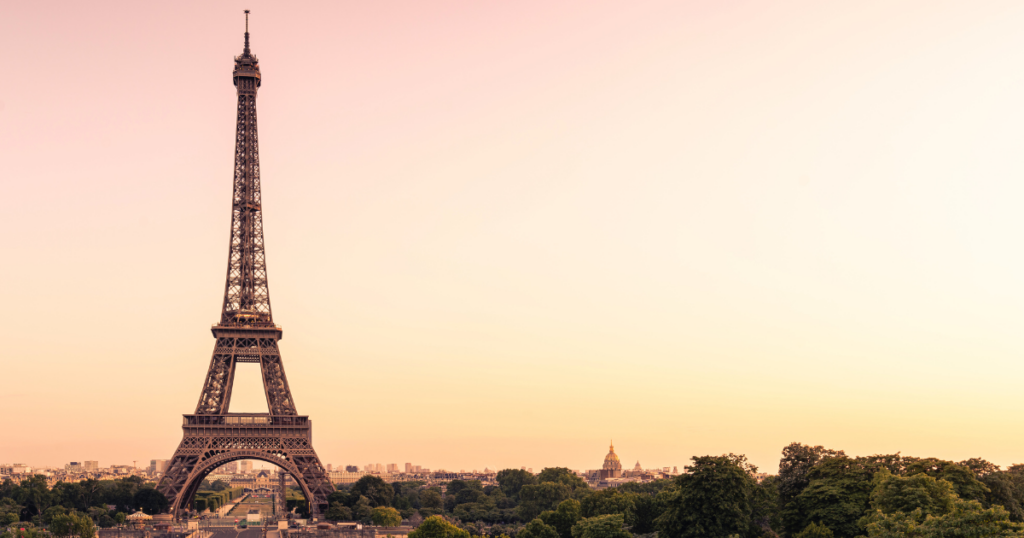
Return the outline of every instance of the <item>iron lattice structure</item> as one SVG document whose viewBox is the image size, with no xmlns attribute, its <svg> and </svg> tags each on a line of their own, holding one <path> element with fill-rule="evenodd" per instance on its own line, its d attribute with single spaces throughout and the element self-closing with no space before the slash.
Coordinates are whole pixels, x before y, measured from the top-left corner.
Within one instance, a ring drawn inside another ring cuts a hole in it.
<svg viewBox="0 0 1024 538">
<path fill-rule="evenodd" d="M 308 500 L 314 517 L 327 508 L 327 497 L 334 490 L 311 442 L 311 423 L 307 416 L 298 416 L 287 381 L 278 347 L 283 332 L 273 321 L 268 288 L 262 219 L 256 107 L 256 96 L 262 80 L 258 61 L 249 48 L 248 15 L 246 10 L 245 44 L 242 55 L 236 57 L 233 77 L 237 92 L 237 115 L 231 234 L 225 291 L 220 322 L 211 328 L 216 341 L 207 377 L 194 414 L 183 416 L 183 438 L 157 488 L 171 501 L 171 514 L 189 509 L 200 484 L 209 473 L 223 464 L 242 459 L 257 459 L 276 464 L 294 477 Z M 269 411 L 265 414 L 228 413 L 235 369 L 237 363 L 260 363 Z"/>
</svg>

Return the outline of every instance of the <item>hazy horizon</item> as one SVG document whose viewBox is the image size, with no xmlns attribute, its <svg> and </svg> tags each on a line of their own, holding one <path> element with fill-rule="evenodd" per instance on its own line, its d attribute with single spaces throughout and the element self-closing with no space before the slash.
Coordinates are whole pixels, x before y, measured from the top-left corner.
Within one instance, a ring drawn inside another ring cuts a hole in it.
<svg viewBox="0 0 1024 538">
<path fill-rule="evenodd" d="M 58 465 L 81 459 L 120 464 L 170 458 L 181 438 L 181 415 L 193 413 L 209 363 L 224 289 L 236 109 L 231 60 L 242 51 L 243 9 L 251 9 L 252 52 L 260 58 L 259 137 L 269 285 L 285 368 L 298 412 L 313 419 L 313 443 L 324 464 L 413 463 L 434 469 L 599 468 L 611 438 L 625 467 L 684 467 L 691 456 L 742 452 L 763 471 L 775 473 L 783 446 L 795 441 L 863 455 L 891 453 L 956 460 L 979 456 L 1004 466 L 1022 461 L 1024 407 L 1015 382 L 1024 376 L 1024 211 L 1024 52 L 1024 5 L 1012 2 L 532 2 L 248 3 L 5 2 L 0 36 L 0 226 L 5 254 L 0 269 L 0 326 L 5 327 L 3 410 L 0 462 Z M 266 410 L 256 365 L 241 364 L 231 411 Z"/>
</svg>

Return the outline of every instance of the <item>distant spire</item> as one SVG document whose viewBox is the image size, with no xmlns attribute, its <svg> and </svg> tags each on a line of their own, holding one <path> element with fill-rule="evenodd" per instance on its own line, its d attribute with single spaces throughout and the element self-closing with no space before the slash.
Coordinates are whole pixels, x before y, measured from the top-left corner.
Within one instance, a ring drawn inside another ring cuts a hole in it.
<svg viewBox="0 0 1024 538">
<path fill-rule="evenodd" d="M 244 10 L 246 20 L 245 40 L 243 54 L 248 56 L 250 53 L 249 41 L 248 20 L 250 10 L 246 9 L 248 10 Z"/>
</svg>

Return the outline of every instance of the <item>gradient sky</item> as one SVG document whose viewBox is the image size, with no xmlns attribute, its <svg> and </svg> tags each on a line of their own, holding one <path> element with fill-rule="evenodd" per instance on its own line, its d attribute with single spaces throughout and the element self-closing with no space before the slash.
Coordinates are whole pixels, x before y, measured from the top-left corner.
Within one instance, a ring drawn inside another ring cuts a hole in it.
<svg viewBox="0 0 1024 538">
<path fill-rule="evenodd" d="M 314 444 L 325 464 L 408 463 L 452 469 L 560 466 L 598 468 L 611 437 L 626 464 L 683 466 L 692 455 L 740 453 L 774 473 L 782 446 L 797 440 L 863 454 L 896 452 L 958 460 L 979 455 L 1003 465 L 1024 461 L 1024 338 L 1024 4 L 1019 2 L 863 1 L 487 1 L 65 3 L 4 1 L 0 12 L 0 325 L 3 329 L 0 461 L 50 465 L 95 458 L 103 465 L 170 457 L 181 437 L 180 415 L 194 411 L 214 343 L 208 327 L 219 319 L 227 255 L 235 105 L 231 58 L 242 50 L 243 8 L 251 8 L 252 47 L 264 74 L 258 104 L 268 266 L 275 321 L 284 327 L 283 356 L 298 410 L 314 419 Z M 241 365 L 232 411 L 266 410 L 255 365 Z"/>
</svg>

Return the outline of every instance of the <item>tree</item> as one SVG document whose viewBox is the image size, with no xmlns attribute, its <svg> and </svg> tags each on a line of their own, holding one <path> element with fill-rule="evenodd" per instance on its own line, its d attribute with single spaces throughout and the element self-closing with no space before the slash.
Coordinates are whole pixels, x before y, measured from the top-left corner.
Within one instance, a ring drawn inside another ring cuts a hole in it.
<svg viewBox="0 0 1024 538">
<path fill-rule="evenodd" d="M 956 498 L 950 511 L 938 516 L 926 515 L 920 507 L 910 513 L 900 512 L 886 514 L 879 510 L 868 516 L 867 533 L 868 538 L 946 538 L 950 537 L 967 538 L 1024 538 L 1024 524 L 1011 522 L 1007 511 L 1000 506 L 996 506 L 986 509 L 978 501 L 969 501 Z"/>
<path fill-rule="evenodd" d="M 820 460 L 825 458 L 845 455 L 843 451 L 827 449 L 822 446 L 809 446 L 794 442 L 783 448 L 777 481 L 777 485 L 781 505 L 785 506 L 791 501 L 809 484 L 810 480 L 807 475 L 812 467 Z"/>
<path fill-rule="evenodd" d="M 692 457 L 694 464 L 687 468 L 689 472 L 676 478 L 679 488 L 669 500 L 667 509 L 658 519 L 659 535 L 669 538 L 725 538 L 731 535 L 751 536 L 759 532 L 752 525 L 752 501 L 756 491 L 757 484 L 747 472 L 727 456 Z"/>
<path fill-rule="evenodd" d="M 373 475 L 365 475 L 352 485 L 351 491 L 367 498 L 371 506 L 375 507 L 382 506 L 391 506 L 394 498 L 394 489 L 381 478 Z"/>
<path fill-rule="evenodd" d="M 364 496 L 360 496 L 357 502 L 352 506 L 352 514 L 354 519 L 360 521 L 368 521 L 372 515 L 372 507 L 368 498 Z"/>
<path fill-rule="evenodd" d="M 133 497 L 133 502 L 134 506 L 138 507 L 145 513 L 149 515 L 161 514 L 169 509 L 169 502 L 165 496 L 154 488 L 148 487 L 138 490 Z"/>
<path fill-rule="evenodd" d="M 805 474 L 810 483 L 782 510 L 782 518 L 786 531 L 793 536 L 812 523 L 823 524 L 841 538 L 852 538 L 863 533 L 861 518 L 869 508 L 870 495 L 874 486 L 873 481 L 875 465 L 860 458 L 855 459 L 842 455 L 822 459 Z"/>
<path fill-rule="evenodd" d="M 562 467 L 544 468 L 537 477 L 537 483 L 542 483 L 549 482 L 561 484 L 569 487 L 570 491 L 574 492 L 578 489 L 586 490 L 590 488 L 585 481 L 568 468 Z"/>
<path fill-rule="evenodd" d="M 40 521 L 45 525 L 49 526 L 54 519 L 58 516 L 67 514 L 67 509 L 62 506 L 58 505 L 47 508 L 40 516 Z"/>
<path fill-rule="evenodd" d="M 123 512 L 117 512 L 114 517 L 114 519 L 118 525 L 122 525 L 125 523 L 126 519 L 126 514 Z"/>
<path fill-rule="evenodd" d="M 554 528 L 560 538 L 572 538 L 572 528 L 582 517 L 581 503 L 574 499 L 568 499 L 561 502 L 555 511 L 546 511 L 540 514 L 540 518 L 545 524 Z"/>
<path fill-rule="evenodd" d="M 536 477 L 530 473 L 524 470 L 514 469 L 505 469 L 497 473 L 496 479 L 505 495 L 510 498 L 517 499 L 522 488 L 527 485 L 531 485 L 537 482 Z"/>
<path fill-rule="evenodd" d="M 210 486 L 210 490 L 217 492 L 219 492 L 230 488 L 230 484 L 222 480 L 215 480 Z"/>
<path fill-rule="evenodd" d="M 10 525 L 19 521 L 19 517 L 17 513 L 7 512 L 0 514 L 0 527 L 4 527 Z"/>
<path fill-rule="evenodd" d="M 572 538 L 631 538 L 631 534 L 624 529 L 624 520 L 622 514 L 609 514 L 580 520 L 572 529 Z"/>
<path fill-rule="evenodd" d="M 581 505 L 582 516 L 587 518 L 611 514 L 620 514 L 624 516 L 624 520 L 627 525 L 635 524 L 636 501 L 637 495 L 621 491 L 620 488 L 607 488 L 591 494 L 582 500 Z"/>
<path fill-rule="evenodd" d="M 338 502 L 330 503 L 329 508 L 325 514 L 325 519 L 332 521 L 349 521 L 353 519 L 353 514 L 351 509 Z"/>
<path fill-rule="evenodd" d="M 431 488 L 424 491 L 420 494 L 420 499 L 422 507 L 435 510 L 441 509 L 443 505 L 440 492 L 435 488 Z"/>
<path fill-rule="evenodd" d="M 571 497 L 572 491 L 568 485 L 556 482 L 544 482 L 537 484 L 523 486 L 519 493 L 520 502 L 517 510 L 521 518 L 528 521 L 538 517 L 543 511 L 556 509 L 559 503 Z"/>
<path fill-rule="evenodd" d="M 53 517 L 48 527 L 49 531 L 55 536 L 62 537 L 75 535 L 79 538 L 93 538 L 95 531 L 92 520 L 87 517 L 72 513 L 70 514 L 60 514 Z"/>
<path fill-rule="evenodd" d="M 873 481 L 875 486 L 871 494 L 871 509 L 884 514 L 905 513 L 919 513 L 921 518 L 946 514 L 952 510 L 957 497 L 950 482 L 936 479 L 921 472 L 909 477 L 894 476 L 885 469 L 877 473 Z"/>
<path fill-rule="evenodd" d="M 668 500 L 672 495 L 675 489 L 665 489 L 653 494 L 636 494 L 634 500 L 635 511 L 634 522 L 630 530 L 634 535 L 649 534 L 656 532 L 657 528 L 656 520 L 667 508 L 668 504 Z M 624 489 L 621 485 L 619 489 Z"/>
<path fill-rule="evenodd" d="M 377 507 L 372 510 L 371 517 L 373 524 L 377 526 L 392 527 L 400 525 L 402 519 L 398 511 L 390 507 Z"/>
<path fill-rule="evenodd" d="M 414 530 L 408 534 L 408 538 L 470 538 L 470 534 L 466 531 L 459 528 L 440 516 L 435 515 L 427 518 Z"/>
<path fill-rule="evenodd" d="M 116 521 L 111 517 L 107 514 L 99 516 L 98 520 L 97 525 L 102 528 L 110 528 L 116 526 Z"/>
<path fill-rule="evenodd" d="M 824 525 L 812 522 L 802 531 L 795 536 L 795 538 L 833 538 L 833 533 L 829 528 Z"/>
<path fill-rule="evenodd" d="M 31 519 L 33 516 L 42 514 L 48 508 L 53 505 L 53 495 L 47 486 L 45 477 L 41 475 L 35 475 L 27 479 L 23 480 L 17 489 L 14 497 L 16 502 L 24 507 L 21 515 L 21 519 Z"/>
<path fill-rule="evenodd" d="M 551 526 L 544 523 L 541 519 L 537 518 L 529 522 L 516 536 L 516 538 L 559 538 L 558 532 Z"/>
</svg>

